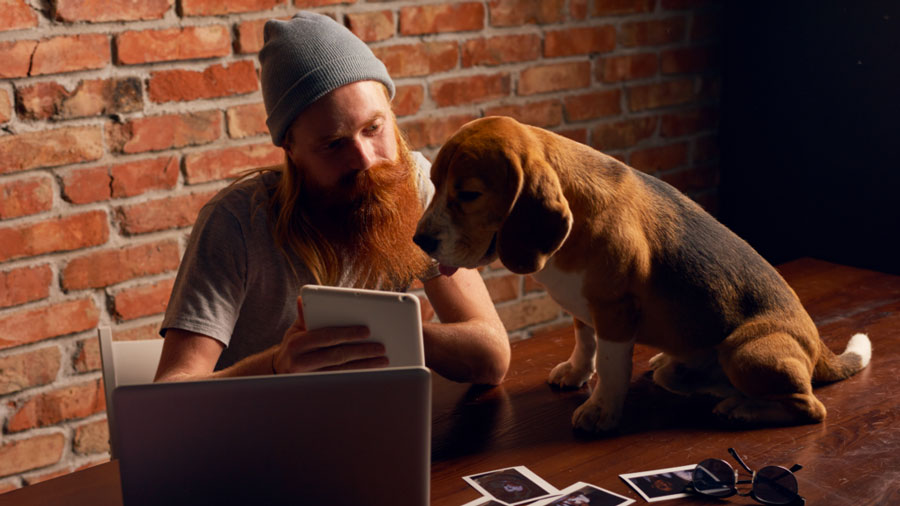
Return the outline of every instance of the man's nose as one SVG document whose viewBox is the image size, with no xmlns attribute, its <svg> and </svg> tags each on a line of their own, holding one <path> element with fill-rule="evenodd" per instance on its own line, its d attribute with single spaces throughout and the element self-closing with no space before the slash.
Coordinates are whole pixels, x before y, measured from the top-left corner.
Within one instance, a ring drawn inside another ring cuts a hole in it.
<svg viewBox="0 0 900 506">
<path fill-rule="evenodd" d="M 357 170 L 366 170 L 376 164 L 378 160 L 375 148 L 372 142 L 366 139 L 356 139 L 352 147 L 353 167 Z"/>
</svg>

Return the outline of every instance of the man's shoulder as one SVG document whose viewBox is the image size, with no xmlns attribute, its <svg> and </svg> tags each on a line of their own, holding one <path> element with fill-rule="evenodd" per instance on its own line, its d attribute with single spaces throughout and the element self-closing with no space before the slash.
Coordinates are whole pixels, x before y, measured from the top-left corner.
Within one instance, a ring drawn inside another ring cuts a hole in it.
<svg viewBox="0 0 900 506">
<path fill-rule="evenodd" d="M 205 205 L 209 207 L 213 207 L 226 210 L 236 215 L 244 215 L 262 203 L 267 201 L 280 175 L 276 172 L 262 172 L 234 182 L 221 190 Z"/>
</svg>

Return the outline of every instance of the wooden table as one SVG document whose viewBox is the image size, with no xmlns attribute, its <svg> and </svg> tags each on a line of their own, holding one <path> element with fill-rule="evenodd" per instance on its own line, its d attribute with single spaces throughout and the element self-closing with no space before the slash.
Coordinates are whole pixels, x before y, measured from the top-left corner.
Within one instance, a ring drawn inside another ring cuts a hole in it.
<svg viewBox="0 0 900 506">
<path fill-rule="evenodd" d="M 587 389 L 558 392 L 545 383 L 550 368 L 568 356 L 574 339 L 568 328 L 513 344 L 513 364 L 504 385 L 490 389 L 452 383 L 439 378 L 434 378 L 432 497 L 434 506 L 459 506 L 479 496 L 461 477 L 508 466 L 525 465 L 560 489 L 581 480 L 645 502 L 618 478 L 618 474 L 691 464 L 711 456 L 731 461 L 726 448 L 735 446 L 751 467 L 800 463 L 805 467 L 797 473 L 801 493 L 810 505 L 841 505 L 900 504 L 900 396 L 896 395 L 900 368 L 900 277 L 805 259 L 782 265 L 780 269 L 815 320 L 826 343 L 840 353 L 851 335 L 866 331 L 873 342 L 873 359 L 868 368 L 849 380 L 816 388 L 816 393 L 829 410 L 825 423 L 795 427 L 738 430 L 722 425 L 710 413 L 715 401 L 702 398 L 681 398 L 657 388 L 647 377 L 647 360 L 654 352 L 649 348 L 637 347 L 633 377 L 621 430 L 616 433 L 594 438 L 573 432 L 570 425 L 571 412 L 588 397 Z M 121 506 L 117 464 L 112 462 L 1 495 L 0 505 L 57 505 Z M 717 503 L 697 498 L 668 501 L 671 505 Z M 732 497 L 726 504 L 758 504 L 748 498 Z"/>
</svg>

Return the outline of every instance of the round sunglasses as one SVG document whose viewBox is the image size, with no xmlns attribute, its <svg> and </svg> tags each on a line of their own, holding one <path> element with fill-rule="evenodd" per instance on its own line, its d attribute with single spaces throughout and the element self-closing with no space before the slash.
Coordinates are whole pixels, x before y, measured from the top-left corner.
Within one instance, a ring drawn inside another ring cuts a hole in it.
<svg viewBox="0 0 900 506">
<path fill-rule="evenodd" d="M 739 480 L 737 471 L 726 461 L 719 459 L 707 459 L 699 463 L 693 471 L 691 488 L 697 493 L 722 498 L 734 495 L 748 496 L 762 504 L 800 506 L 805 505 L 805 499 L 798 494 L 798 483 L 793 473 L 801 469 L 802 465 L 796 464 L 789 469 L 779 466 L 766 466 L 757 471 L 751 470 L 744 462 L 733 448 L 728 448 L 729 452 L 744 469 L 751 474 L 751 480 Z M 751 491 L 743 494 L 737 490 L 737 484 L 752 484 Z"/>
</svg>

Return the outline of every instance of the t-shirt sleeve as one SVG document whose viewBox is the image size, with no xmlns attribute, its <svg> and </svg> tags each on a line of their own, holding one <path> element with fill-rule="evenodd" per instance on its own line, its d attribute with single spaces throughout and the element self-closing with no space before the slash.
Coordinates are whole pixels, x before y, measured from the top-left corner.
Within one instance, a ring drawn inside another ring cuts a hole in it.
<svg viewBox="0 0 900 506">
<path fill-rule="evenodd" d="M 239 221 L 224 207 L 213 202 L 208 204 L 202 209 L 194 226 L 184 255 L 182 259 L 160 332 L 164 337 L 167 328 L 177 328 L 210 336 L 228 346 L 245 294 L 247 283 L 247 256 L 243 232 Z"/>
</svg>

